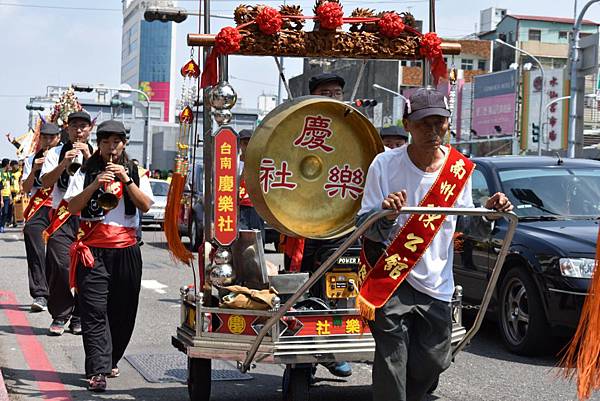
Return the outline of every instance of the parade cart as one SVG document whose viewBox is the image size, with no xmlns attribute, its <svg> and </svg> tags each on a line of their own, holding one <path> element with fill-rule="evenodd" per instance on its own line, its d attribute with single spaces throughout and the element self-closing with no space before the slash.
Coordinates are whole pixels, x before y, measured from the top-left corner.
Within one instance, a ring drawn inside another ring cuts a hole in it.
<svg viewBox="0 0 600 401">
<path fill-rule="evenodd" d="M 200 247 L 197 274 L 190 255 L 175 246 L 174 255 L 192 265 L 195 284 L 181 287 L 181 321 L 171 343 L 188 357 L 188 387 L 191 400 L 209 400 L 211 391 L 211 360 L 235 361 L 242 373 L 252 369 L 255 363 L 281 364 L 286 366 L 282 384 L 284 400 L 308 400 L 311 371 L 314 364 L 340 361 L 372 363 L 375 345 L 369 329 L 356 308 L 356 300 L 365 271 L 359 262 L 357 245 L 363 232 L 390 211 L 375 213 L 357 228 L 355 222 L 369 165 L 383 147 L 376 129 L 364 115 L 348 103 L 322 97 L 308 96 L 294 99 L 287 86 L 289 101 L 277 107 L 262 120 L 246 149 L 243 173 L 240 177 L 237 134 L 228 124 L 236 97 L 235 92 L 227 80 L 228 55 L 248 55 L 374 59 L 413 59 L 425 57 L 435 76 L 441 75 L 442 53 L 456 54 L 461 50 L 458 44 L 441 42 L 434 34 L 420 34 L 410 13 L 376 15 L 370 10 L 356 9 L 349 18 L 343 18 L 338 1 L 317 1 L 314 17 L 304 16 L 300 7 L 285 5 L 278 11 L 266 6 L 238 6 L 234 15 L 237 26 L 224 28 L 216 36 L 210 34 L 209 18 L 205 18 L 205 34 L 188 34 L 188 45 L 205 47 L 205 60 L 202 84 L 204 91 L 203 149 L 204 171 L 204 246 Z M 238 203 L 240 187 L 248 193 L 258 213 L 270 226 L 291 237 L 321 239 L 344 238 L 323 257 L 311 274 L 273 271 L 266 260 L 260 231 L 238 229 Z M 481 209 L 412 207 L 401 210 L 405 214 L 503 217 L 511 222 L 473 327 L 466 331 L 461 322 L 461 289 L 457 285 L 453 302 L 452 356 L 461 350 L 477 332 L 487 309 L 517 223 L 516 215 Z M 182 144 L 172 188 L 186 173 L 190 150 Z M 191 101 L 180 117 L 183 133 L 192 125 Z M 191 63 L 181 69 L 198 78 L 197 66 Z M 316 19 L 314 31 L 303 31 L 303 24 L 309 19 Z M 210 15 L 210 2 L 204 1 L 205 14 Z M 342 24 L 351 24 L 350 32 L 340 30 Z M 165 227 L 169 245 L 175 241 Z M 190 143 L 199 143 L 197 134 Z M 212 129 L 213 118 L 219 128 Z"/>
</svg>

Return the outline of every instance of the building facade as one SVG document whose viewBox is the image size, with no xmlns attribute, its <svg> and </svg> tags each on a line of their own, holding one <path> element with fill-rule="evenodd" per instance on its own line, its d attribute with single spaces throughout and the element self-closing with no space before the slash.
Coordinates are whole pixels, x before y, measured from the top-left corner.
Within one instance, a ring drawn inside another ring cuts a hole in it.
<svg viewBox="0 0 600 401">
<path fill-rule="evenodd" d="M 121 82 L 144 91 L 152 101 L 162 102 L 164 106 L 163 121 L 174 122 L 176 92 L 173 87 L 175 80 L 174 74 L 175 52 L 175 41 L 176 37 L 175 26 L 174 22 L 149 22 L 144 20 L 144 12 L 147 7 L 154 6 L 173 7 L 172 2 L 159 0 L 150 1 L 142 0 L 123 0 L 122 60 L 121 65 Z"/>
<path fill-rule="evenodd" d="M 506 14 L 498 24 L 495 29 L 478 35 L 482 39 L 492 40 L 499 39 L 509 44 L 524 50 L 539 59 L 544 68 L 562 68 L 567 65 L 569 50 L 570 37 L 573 26 L 575 20 L 568 18 L 563 18 Z M 493 71 L 507 70 L 511 64 L 521 65 L 534 62 L 530 57 L 501 44 L 495 43 L 493 51 L 494 55 Z M 581 31 L 581 37 L 597 33 L 599 24 L 588 20 L 583 20 Z"/>
</svg>

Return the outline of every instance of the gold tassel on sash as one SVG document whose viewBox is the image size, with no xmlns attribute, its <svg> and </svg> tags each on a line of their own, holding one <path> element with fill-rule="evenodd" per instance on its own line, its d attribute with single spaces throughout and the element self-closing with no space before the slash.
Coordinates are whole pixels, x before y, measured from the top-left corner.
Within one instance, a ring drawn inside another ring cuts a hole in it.
<svg viewBox="0 0 600 401">
<path fill-rule="evenodd" d="M 596 254 L 594 274 L 588 289 L 588 294 L 584 303 L 577 329 L 560 362 L 560 366 L 564 368 L 564 377 L 571 378 L 577 376 L 577 392 L 579 400 L 587 400 L 591 396 L 591 392 L 600 388 L 600 274 L 595 274 L 600 272 L 600 230 L 596 245 Z"/>
<path fill-rule="evenodd" d="M 375 306 L 370 303 L 364 298 L 359 294 L 356 299 L 356 307 L 358 310 L 360 315 L 365 319 L 371 321 L 375 321 L 375 313 L 376 309 Z"/>
</svg>

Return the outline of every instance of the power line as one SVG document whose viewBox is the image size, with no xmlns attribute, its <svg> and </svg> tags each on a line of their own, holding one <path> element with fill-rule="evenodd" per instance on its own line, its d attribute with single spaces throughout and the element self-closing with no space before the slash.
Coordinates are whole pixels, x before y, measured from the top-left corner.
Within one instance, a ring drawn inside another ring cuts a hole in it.
<svg viewBox="0 0 600 401">
<path fill-rule="evenodd" d="M 241 78 L 235 77 L 237 76 L 229 75 L 230 79 L 233 79 L 245 82 L 262 85 L 273 86 L 273 87 L 278 86 L 275 84 L 251 80 Z"/>
<path fill-rule="evenodd" d="M 76 7 L 57 6 L 47 5 L 40 5 L 24 4 L 10 3 L 0 2 L 0 5 L 6 6 L 19 7 L 32 8 L 53 9 L 57 9 L 77 11 L 100 11 L 121 12 L 121 9 L 96 8 Z"/>
</svg>

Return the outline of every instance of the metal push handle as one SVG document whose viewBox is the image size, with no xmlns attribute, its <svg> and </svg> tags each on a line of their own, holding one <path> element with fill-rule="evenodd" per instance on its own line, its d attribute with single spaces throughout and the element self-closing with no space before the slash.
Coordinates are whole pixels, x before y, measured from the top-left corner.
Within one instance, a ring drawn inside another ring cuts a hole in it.
<svg viewBox="0 0 600 401">
<path fill-rule="evenodd" d="M 364 232 L 378 220 L 395 212 L 392 210 L 383 210 L 370 215 L 310 277 L 269 319 L 262 328 L 248 352 L 244 361 L 240 368 L 242 372 L 247 372 L 264 338 L 272 327 L 285 315 L 304 293 L 310 289 L 333 265 L 337 260 L 349 247 L 353 245 Z M 473 337 L 481 325 L 481 321 L 490 301 L 494 286 L 497 280 L 515 230 L 518 219 L 514 213 L 510 212 L 505 213 L 483 208 L 441 208 L 419 207 L 407 207 L 401 209 L 400 214 L 429 214 L 462 215 L 494 217 L 504 217 L 508 219 L 510 224 L 502 247 L 484 297 L 481 308 L 473 326 L 456 348 L 458 351 L 463 348 L 467 341 Z"/>
</svg>

